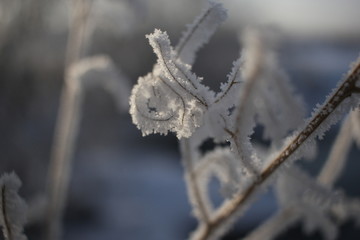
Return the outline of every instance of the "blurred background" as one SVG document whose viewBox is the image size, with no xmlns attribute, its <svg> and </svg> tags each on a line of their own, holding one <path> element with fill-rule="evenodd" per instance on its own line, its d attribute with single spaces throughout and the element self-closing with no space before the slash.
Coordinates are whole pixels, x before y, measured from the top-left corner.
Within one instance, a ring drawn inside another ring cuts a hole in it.
<svg viewBox="0 0 360 240">
<path fill-rule="evenodd" d="M 63 239 L 83 239 L 170 240 L 185 239 L 196 226 L 188 203 L 176 138 L 172 135 L 143 137 L 133 124 L 127 111 L 119 110 L 113 98 L 103 88 L 87 88 L 81 110 L 82 114 L 72 165 L 72 172 L 68 201 L 65 213 Z M 1 156 L 0 173 L 15 171 L 23 182 L 21 194 L 30 205 L 44 194 L 61 90 L 64 83 L 65 59 L 72 7 L 72 0 L 0 0 L 0 150 Z M 278 50 L 280 62 L 307 103 L 309 115 L 315 103 L 321 103 L 329 92 L 349 69 L 349 65 L 360 55 L 360 1 L 356 0 L 306 0 L 268 1 L 222 0 L 228 10 L 228 19 L 215 34 L 207 46 L 201 49 L 193 69 L 216 92 L 232 68 L 232 62 L 238 58 L 241 48 L 239 40 L 243 28 L 260 26 L 272 29 L 279 40 Z M 128 82 L 123 86 L 135 84 L 138 77 L 151 71 L 156 59 L 145 37 L 156 28 L 167 31 L 174 46 L 186 27 L 202 10 L 205 0 L 93 0 L 88 20 L 90 27 L 83 56 L 108 55 Z M 270 190 L 261 197 L 225 239 L 234 239 L 243 236 L 276 210 L 276 203 Z M 358 170 L 360 166 L 358 149 L 353 148 L 343 177 L 335 184 L 344 190 L 349 196 L 360 197 Z M 316 161 L 302 164 L 312 174 L 316 174 L 324 161 L 337 131 L 335 126 L 319 144 L 319 152 Z M 26 232 L 30 239 L 42 239 L 44 222 L 34 221 L 27 226 Z M 278 239 L 319 239 L 320 235 L 316 232 L 308 238 L 300 234 L 302 228 L 296 226 Z M 359 239 L 360 231 L 356 230 L 352 222 L 341 228 L 341 239 Z"/>
</svg>

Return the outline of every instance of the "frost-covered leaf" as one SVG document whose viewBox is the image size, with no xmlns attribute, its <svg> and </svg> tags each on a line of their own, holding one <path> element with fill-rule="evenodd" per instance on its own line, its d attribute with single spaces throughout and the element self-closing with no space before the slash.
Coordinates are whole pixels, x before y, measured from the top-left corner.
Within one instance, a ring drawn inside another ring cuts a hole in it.
<svg viewBox="0 0 360 240">
<path fill-rule="evenodd" d="M 193 123 L 189 117 L 192 116 L 188 113 L 186 108 L 191 106 L 191 103 L 186 104 L 182 97 L 175 92 L 170 86 L 166 84 L 164 78 L 156 77 L 151 73 L 150 73 L 144 77 L 139 78 L 138 83 L 133 89 L 130 101 L 130 111 L 134 123 L 141 129 L 143 134 L 146 135 L 153 133 L 158 133 L 166 135 L 170 131 L 177 132 L 182 136 L 187 136 L 191 134 L 188 130 L 190 128 L 195 128 L 189 124 Z M 187 109 L 191 112 L 191 108 Z"/>
<path fill-rule="evenodd" d="M 130 101 L 130 112 L 134 122 L 142 131 L 144 135 L 154 133 L 167 134 L 168 131 L 175 132 L 178 138 L 186 137 L 190 137 L 195 130 L 202 124 L 204 113 L 213 97 L 213 93 L 206 87 L 201 84 L 200 79 L 190 72 L 190 67 L 175 57 L 174 52 L 170 45 L 170 42 L 166 33 L 159 30 L 155 30 L 154 34 L 146 35 L 158 58 L 158 63 L 154 68 L 153 72 L 139 79 L 137 84 L 133 89 Z"/>
<path fill-rule="evenodd" d="M 3 233 L 6 240 L 25 240 L 27 239 L 23 232 L 23 227 L 26 221 L 26 216 L 27 206 L 24 200 L 18 195 L 18 191 L 21 185 L 21 182 L 14 172 L 10 174 L 3 174 L 1 178 L 0 177 L 1 197 L 0 208 L 1 212 L 0 217 L 0 223 L 2 227 Z"/>
<path fill-rule="evenodd" d="M 205 106 L 212 96 L 208 95 L 209 89 L 204 86 L 200 84 L 201 78 L 199 78 L 194 74 L 190 70 L 190 65 L 185 64 L 180 60 L 176 58 L 175 53 L 170 44 L 170 41 L 166 32 L 163 32 L 157 29 L 155 29 L 154 33 L 146 36 L 149 40 L 149 42 L 158 58 L 158 66 L 160 67 L 153 71 L 158 75 L 162 75 L 166 78 L 166 82 L 172 87 L 179 90 L 181 94 L 189 98 L 193 98 L 197 99 L 197 101 Z"/>
</svg>

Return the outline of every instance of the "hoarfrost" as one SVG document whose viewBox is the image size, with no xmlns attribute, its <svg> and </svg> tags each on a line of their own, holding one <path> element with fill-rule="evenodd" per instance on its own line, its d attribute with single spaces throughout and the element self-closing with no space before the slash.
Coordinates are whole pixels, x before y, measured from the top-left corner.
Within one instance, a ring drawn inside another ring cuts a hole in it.
<svg viewBox="0 0 360 240">
<path fill-rule="evenodd" d="M 191 239 L 217 239 L 228 230 L 236 219 L 242 214 L 256 194 L 277 179 L 278 197 L 284 209 L 264 226 L 263 232 L 269 232 L 269 226 L 290 213 L 294 214 L 284 226 L 288 226 L 294 221 L 300 219 L 305 222 L 305 230 L 309 232 L 317 228 L 321 230 L 326 239 L 333 239 L 337 232 L 336 226 L 327 216 L 327 211 L 334 211 L 335 206 L 339 206 L 338 214 L 346 215 L 347 211 L 343 205 L 344 199 L 329 187 L 322 186 L 294 166 L 293 161 L 302 158 L 313 158 L 317 153 L 316 140 L 322 138 L 326 131 L 350 110 L 359 106 L 359 66 L 355 66 L 348 77 L 341 82 L 326 99 L 324 104 L 317 106 L 311 117 L 304 121 L 305 110 L 303 101 L 295 92 L 285 72 L 280 68 L 274 48 L 274 43 L 264 30 L 249 30 L 244 33 L 242 57 L 235 61 L 226 82 L 221 84 L 220 92 L 215 94 L 201 83 L 202 79 L 190 71 L 198 50 L 210 37 L 225 18 L 226 12 L 220 4 L 210 2 L 208 6 L 198 18 L 188 27 L 176 48 L 172 49 L 167 33 L 156 29 L 153 33 L 146 36 L 154 50 L 158 60 L 151 73 L 139 79 L 132 92 L 130 99 L 130 112 L 134 122 L 141 130 L 143 134 L 175 132 L 181 143 L 186 180 L 188 185 L 190 201 L 194 212 L 199 221 L 199 226 Z M 208 186 L 210 177 L 218 178 L 226 198 L 220 207 L 214 209 L 209 198 Z M 266 150 L 266 156 L 259 156 L 251 140 L 255 125 L 264 125 L 263 138 L 269 140 L 271 144 Z M 225 141 L 230 142 L 230 148 L 215 148 L 203 157 L 199 150 L 202 142 L 209 138 L 213 139 L 216 143 Z M 302 211 L 288 210 L 298 206 Z M 280 225 L 274 232 L 282 231 Z"/>
<path fill-rule="evenodd" d="M 204 112 L 208 106 L 208 102 L 213 98 L 212 92 L 207 88 L 200 84 L 200 79 L 190 72 L 190 67 L 176 58 L 173 50 L 170 45 L 170 42 L 166 33 L 156 29 L 153 34 L 146 35 L 158 58 L 158 64 L 154 66 L 153 72 L 143 77 L 139 78 L 138 83 L 133 89 L 130 99 L 130 112 L 134 122 L 142 131 L 144 136 L 153 133 L 167 134 L 168 131 L 176 132 L 178 138 L 190 137 L 196 129 L 202 124 Z"/>
</svg>

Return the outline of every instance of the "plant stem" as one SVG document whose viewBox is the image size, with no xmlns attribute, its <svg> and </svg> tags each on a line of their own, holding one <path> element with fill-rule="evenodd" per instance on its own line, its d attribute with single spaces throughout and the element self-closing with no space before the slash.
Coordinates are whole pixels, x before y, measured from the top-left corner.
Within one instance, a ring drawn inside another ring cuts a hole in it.
<svg viewBox="0 0 360 240">
<path fill-rule="evenodd" d="M 75 143 L 78 131 L 78 126 L 80 119 L 81 111 L 82 93 L 80 83 L 77 81 L 73 81 L 70 86 L 65 87 L 62 93 L 57 126 L 55 133 L 55 141 L 53 145 L 53 149 L 52 156 L 49 168 L 48 198 L 47 227 L 47 239 L 52 240 L 60 239 L 62 225 L 61 223 L 66 201 L 71 172 L 71 165 Z M 68 80 L 65 85 L 70 85 Z"/>
<path fill-rule="evenodd" d="M 344 121 L 338 134 L 331 148 L 331 150 L 323 168 L 317 178 L 317 181 L 321 184 L 325 186 L 332 186 L 340 175 L 344 167 L 346 162 L 346 158 L 350 149 L 352 141 L 352 134 L 351 117 L 350 117 L 353 112 L 351 112 Z"/>
<path fill-rule="evenodd" d="M 54 140 L 48 172 L 47 201 L 46 239 L 51 240 L 57 240 L 61 238 L 62 226 L 62 219 L 67 197 L 68 188 L 71 174 L 71 163 L 75 146 L 75 143 L 78 132 L 78 126 L 81 116 L 82 89 L 81 82 L 74 78 L 71 73 L 71 66 L 78 61 L 82 57 L 84 44 L 86 40 L 86 29 L 92 1 L 86 0 L 73 0 L 74 8 L 74 14 L 70 25 L 69 34 L 66 52 L 65 67 L 65 80 L 60 99 L 60 106 L 57 119 Z"/>
<path fill-rule="evenodd" d="M 196 216 L 200 222 L 209 223 L 209 211 L 206 206 L 205 201 L 198 185 L 197 176 L 194 166 L 193 159 L 191 153 L 189 139 L 180 139 L 181 152 L 183 157 L 182 161 L 184 165 L 186 182 L 187 184 L 187 188 L 189 192 L 189 198 L 193 207 Z"/>
</svg>

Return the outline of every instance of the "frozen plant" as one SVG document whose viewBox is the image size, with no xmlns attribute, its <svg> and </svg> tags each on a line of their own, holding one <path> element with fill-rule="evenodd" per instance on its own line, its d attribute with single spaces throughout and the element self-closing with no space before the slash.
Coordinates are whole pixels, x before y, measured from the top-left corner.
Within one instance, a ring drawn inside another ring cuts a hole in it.
<svg viewBox="0 0 360 240">
<path fill-rule="evenodd" d="M 220 3 L 209 1 L 208 5 L 183 34 L 177 46 L 172 47 L 167 33 L 158 29 L 146 36 L 158 59 L 151 73 L 139 78 L 132 91 L 130 99 L 130 111 L 133 121 L 144 135 L 155 133 L 166 134 L 173 131 L 179 140 L 189 196 L 194 215 L 198 221 L 198 227 L 189 238 L 195 240 L 218 239 L 225 234 L 249 206 L 257 194 L 271 184 L 275 185 L 277 196 L 280 206 L 279 212 L 247 237 L 251 239 L 272 239 L 288 226 L 301 219 L 307 233 L 319 228 L 326 239 L 335 239 L 338 222 L 332 218 L 345 220 L 352 217 L 359 221 L 360 211 L 359 201 L 340 194 L 332 189 L 332 183 L 338 174 L 331 180 L 326 180 L 334 171 L 334 164 L 325 165 L 318 179 L 314 179 L 306 174 L 302 169 L 294 164 L 295 160 L 313 157 L 316 153 L 316 138 L 321 139 L 326 131 L 352 109 L 358 112 L 360 88 L 360 59 L 355 63 L 347 75 L 327 97 L 324 103 L 316 107 L 310 118 L 304 120 L 304 108 L 300 97 L 296 95 L 284 71 L 280 68 L 272 41 L 266 31 L 248 30 L 243 33 L 243 49 L 240 58 L 235 61 L 226 82 L 222 83 L 220 92 L 215 93 L 202 83 L 202 79 L 191 71 L 198 49 L 206 43 L 218 27 L 226 18 L 226 11 Z M 220 183 L 224 199 L 219 207 L 213 206 L 208 193 L 209 179 L 216 176 Z M 269 140 L 271 144 L 264 152 L 258 150 L 250 140 L 256 125 L 264 126 L 264 138 Z M 216 148 L 203 156 L 199 150 L 200 145 L 209 138 L 217 142 L 229 141 L 230 147 Z M 359 115 L 351 116 L 352 122 L 359 121 Z M 353 138 L 358 141 L 358 131 Z"/>
</svg>

